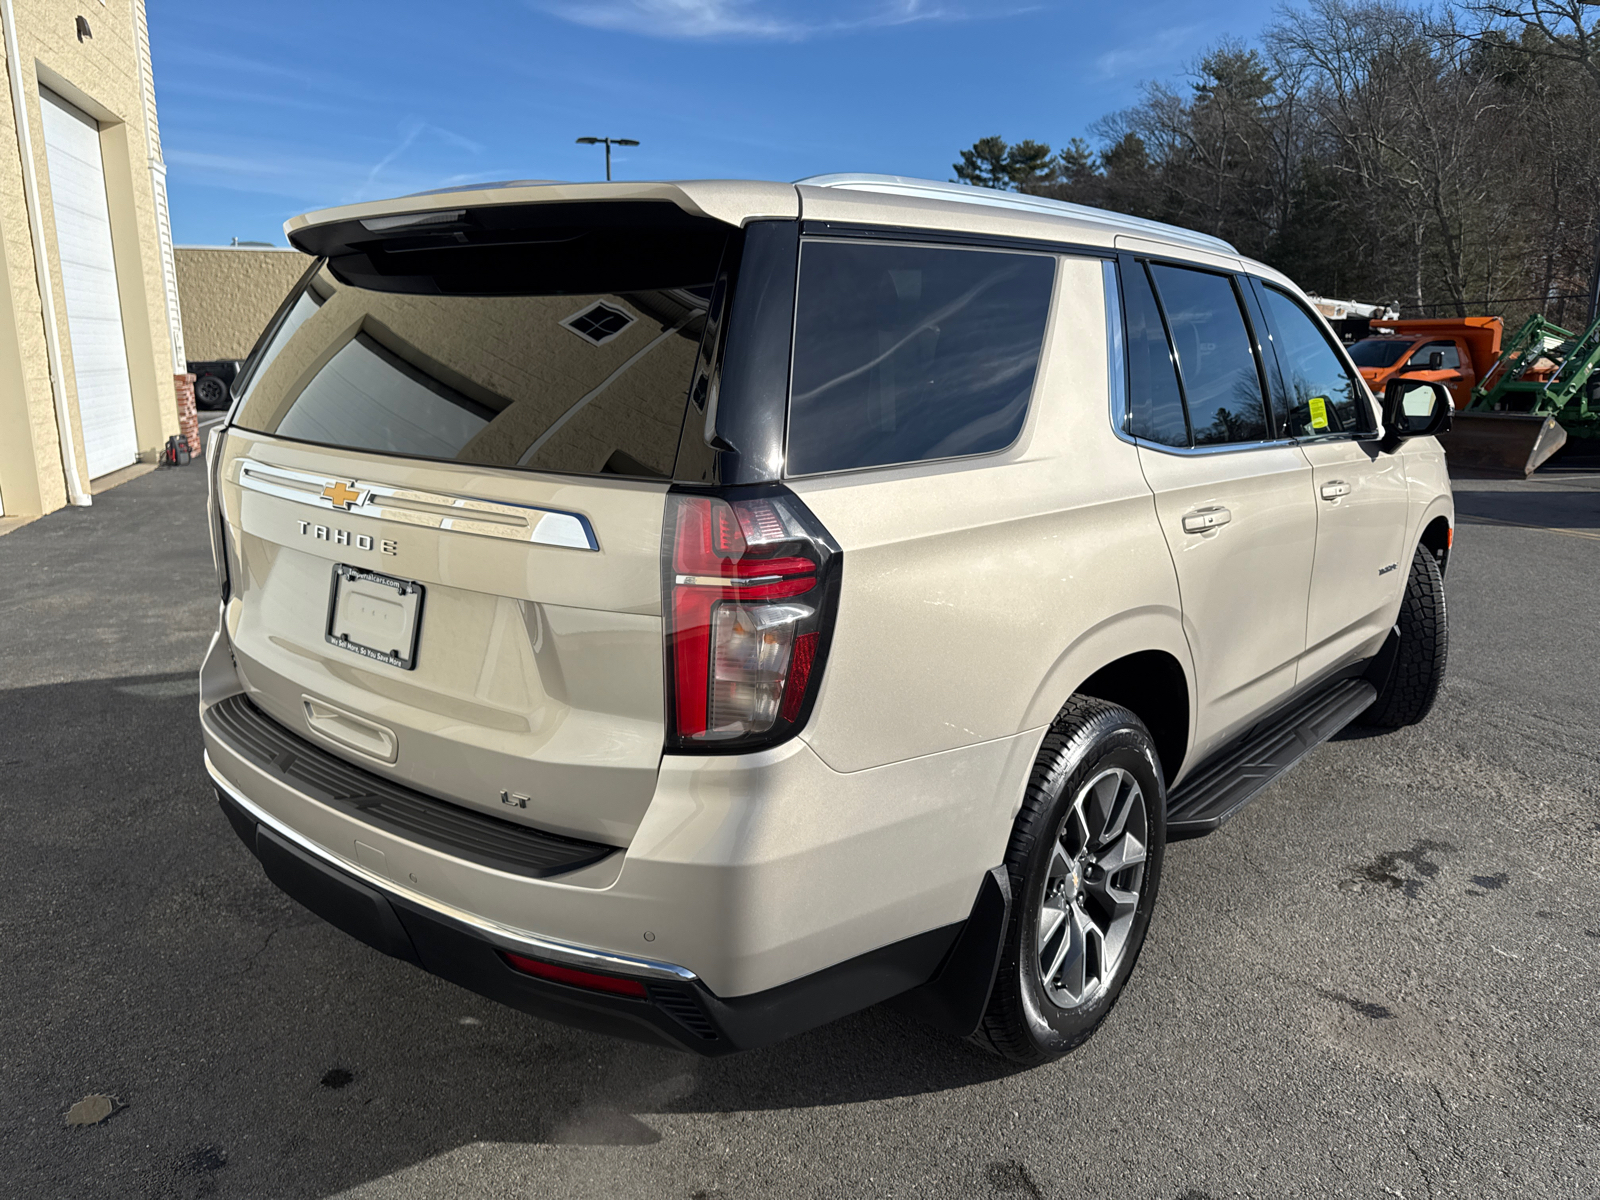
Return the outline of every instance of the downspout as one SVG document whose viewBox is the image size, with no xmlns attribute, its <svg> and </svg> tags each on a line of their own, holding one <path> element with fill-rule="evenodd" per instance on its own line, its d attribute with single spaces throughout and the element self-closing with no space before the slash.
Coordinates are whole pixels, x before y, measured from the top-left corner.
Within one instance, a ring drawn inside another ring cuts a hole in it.
<svg viewBox="0 0 1600 1200">
<path fill-rule="evenodd" d="M 90 506 L 93 500 L 78 475 L 77 452 L 71 413 L 66 395 L 53 285 L 50 274 L 23 78 L 23 63 L 16 33 L 16 23 L 12 0 L 0 0 L 0 22 L 3 26 L 5 50 L 20 152 L 23 186 L 42 310 L 49 373 L 69 503 L 78 506 Z"/>
</svg>

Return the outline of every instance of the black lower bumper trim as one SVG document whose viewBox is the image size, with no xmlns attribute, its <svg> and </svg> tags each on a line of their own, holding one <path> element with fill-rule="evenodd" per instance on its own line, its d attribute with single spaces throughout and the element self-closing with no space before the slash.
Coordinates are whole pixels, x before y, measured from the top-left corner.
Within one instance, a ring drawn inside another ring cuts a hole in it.
<svg viewBox="0 0 1600 1200">
<path fill-rule="evenodd" d="M 524 974 L 509 965 L 497 947 L 475 931 L 397 895 L 388 894 L 303 851 L 258 822 L 239 804 L 219 789 L 218 799 L 230 822 L 278 887 L 333 925 L 385 953 L 413 962 L 434 974 L 508 1006 L 566 1025 L 716 1056 L 774 1043 L 914 989 L 949 972 L 948 964 L 961 955 L 952 951 L 966 923 L 960 922 L 914 936 L 763 992 L 728 998 L 718 997 L 697 980 L 678 983 L 645 980 L 648 999 L 597 992 Z M 975 958 L 992 961 L 993 953 L 979 951 Z"/>
<path fill-rule="evenodd" d="M 270 881 L 318 916 L 357 939 L 392 956 L 418 962 L 412 942 L 387 898 L 376 890 L 300 850 L 265 827 L 255 829 L 254 850 Z"/>
</svg>

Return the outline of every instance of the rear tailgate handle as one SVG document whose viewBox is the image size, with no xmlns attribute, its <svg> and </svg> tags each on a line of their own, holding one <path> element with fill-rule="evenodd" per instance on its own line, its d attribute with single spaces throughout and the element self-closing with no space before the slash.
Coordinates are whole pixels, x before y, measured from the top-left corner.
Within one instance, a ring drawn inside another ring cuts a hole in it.
<svg viewBox="0 0 1600 1200">
<path fill-rule="evenodd" d="M 1229 523 L 1231 519 L 1231 512 L 1224 506 L 1211 506 L 1186 514 L 1182 520 L 1183 530 L 1188 533 L 1202 533 Z"/>
<path fill-rule="evenodd" d="M 1351 485 L 1344 481 L 1337 480 L 1321 485 L 1320 494 L 1323 499 L 1332 501 L 1351 494 Z"/>
<path fill-rule="evenodd" d="M 393 731 L 322 701 L 308 696 L 302 697 L 307 725 L 313 731 L 338 744 L 384 762 L 393 763 L 397 757 L 397 740 Z"/>
</svg>

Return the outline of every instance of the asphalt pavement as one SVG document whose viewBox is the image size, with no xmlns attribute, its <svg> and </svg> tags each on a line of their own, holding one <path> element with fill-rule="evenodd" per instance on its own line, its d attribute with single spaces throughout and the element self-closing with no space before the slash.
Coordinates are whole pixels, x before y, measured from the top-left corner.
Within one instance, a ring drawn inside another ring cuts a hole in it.
<svg viewBox="0 0 1600 1200">
<path fill-rule="evenodd" d="M 985 1197 L 1219 1200 L 1223 1197 L 1594 1197 L 1600 1190 L 1600 474 L 1543 474 L 1528 482 L 1458 482 L 1461 519 L 1449 571 L 1450 675 L 1437 709 L 1423 726 L 1389 734 L 1350 729 L 1266 792 L 1218 835 L 1172 848 L 1147 948 L 1127 992 L 1098 1035 L 1059 1064 L 1022 1071 L 883 1007 L 769 1049 L 713 1062 L 566 1029 L 502 1008 L 353 942 L 277 893 L 221 816 L 201 766 L 193 677 L 214 619 L 200 464 L 158 471 L 0 538 L 0 1194 L 18 1197 L 772 1197 Z M 96 1125 L 68 1126 L 68 1107 L 92 1093 L 116 1097 L 116 1112 Z"/>
</svg>

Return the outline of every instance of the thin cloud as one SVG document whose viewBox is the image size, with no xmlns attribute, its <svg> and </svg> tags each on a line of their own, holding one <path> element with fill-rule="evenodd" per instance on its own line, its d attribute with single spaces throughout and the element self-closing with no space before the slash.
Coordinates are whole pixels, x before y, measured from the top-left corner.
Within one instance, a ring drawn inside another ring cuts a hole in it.
<svg viewBox="0 0 1600 1200">
<path fill-rule="evenodd" d="M 584 0 L 579 4 L 564 0 L 528 0 L 533 8 L 573 23 L 601 29 L 676 39 L 734 39 L 798 41 L 817 36 L 935 21 L 955 21 L 1015 15 L 1020 9 L 972 11 L 942 0 L 879 0 L 866 14 L 847 16 L 817 16 L 816 6 L 778 0 Z"/>
<path fill-rule="evenodd" d="M 364 200 L 378 196 L 403 195 L 460 182 L 527 175 L 528 171 L 484 169 L 467 172 L 408 167 L 404 153 L 428 130 L 423 127 L 406 137 L 375 166 L 344 159 L 304 155 L 271 145 L 243 144 L 206 151 L 171 148 L 166 155 L 175 186 L 187 187 L 199 185 L 286 199 L 299 211 Z"/>
<path fill-rule="evenodd" d="M 365 199 L 376 187 L 380 176 L 403 155 L 425 134 L 431 135 L 459 150 L 474 154 L 482 153 L 484 147 L 458 134 L 423 121 L 412 121 L 404 128 L 402 137 L 398 144 L 372 166 L 357 195 L 357 199 Z"/>
<path fill-rule="evenodd" d="M 1143 37 L 1136 42 L 1103 53 L 1095 59 L 1096 76 L 1102 80 L 1109 80 L 1126 74 L 1135 69 L 1145 74 L 1157 72 L 1169 62 L 1180 48 L 1189 49 L 1198 44 L 1198 38 L 1203 29 L 1200 24 L 1165 29 L 1153 36 Z"/>
</svg>

